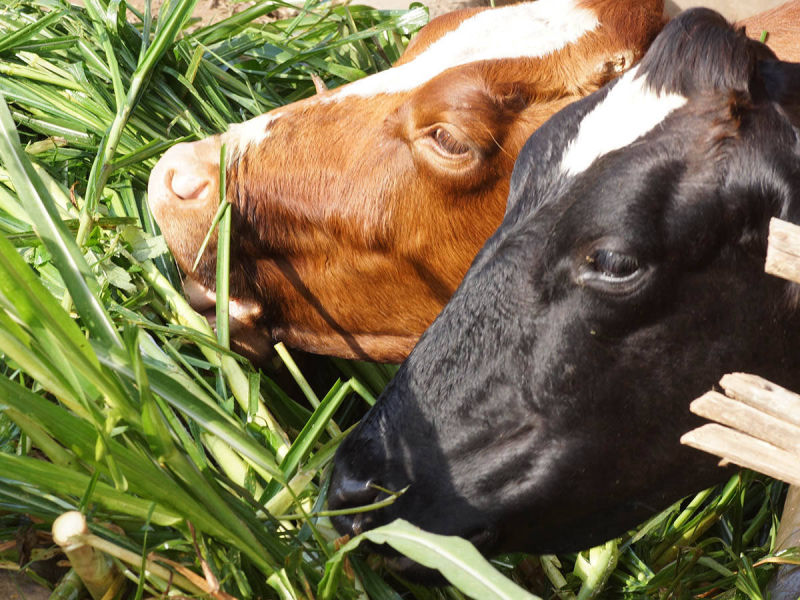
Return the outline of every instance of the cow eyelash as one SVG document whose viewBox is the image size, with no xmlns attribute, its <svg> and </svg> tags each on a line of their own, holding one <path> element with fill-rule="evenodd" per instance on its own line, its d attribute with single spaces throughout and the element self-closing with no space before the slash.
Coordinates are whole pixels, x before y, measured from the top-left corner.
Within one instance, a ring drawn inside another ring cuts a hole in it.
<svg viewBox="0 0 800 600">
<path fill-rule="evenodd" d="M 616 296 L 624 296 L 634 293 L 648 278 L 644 276 L 652 270 L 646 265 L 642 265 L 636 256 L 617 251 L 601 248 L 585 256 L 578 270 L 577 277 L 579 284 L 593 288 L 605 294 Z"/>
<path fill-rule="evenodd" d="M 592 253 L 592 255 L 587 257 L 587 261 L 595 272 L 599 276 L 608 281 L 626 281 L 634 277 L 640 269 L 639 261 L 636 257 L 619 252 L 603 249 L 599 249 Z"/>
<path fill-rule="evenodd" d="M 432 131 L 431 136 L 438 146 L 445 154 L 457 156 L 467 154 L 470 150 L 469 146 L 459 141 L 448 131 L 442 127 L 437 127 Z"/>
</svg>

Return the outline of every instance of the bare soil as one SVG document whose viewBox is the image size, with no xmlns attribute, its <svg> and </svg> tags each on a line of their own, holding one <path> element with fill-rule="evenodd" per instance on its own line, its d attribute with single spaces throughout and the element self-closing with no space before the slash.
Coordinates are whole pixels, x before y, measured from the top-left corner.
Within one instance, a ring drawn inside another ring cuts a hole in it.
<svg viewBox="0 0 800 600">
<path fill-rule="evenodd" d="M 666 0 L 666 13 L 671 16 L 687 8 L 695 6 L 704 6 L 715 9 L 731 20 L 738 20 L 786 2 L 786 0 Z M 237 2 L 233 0 L 199 0 L 193 16 L 199 20 L 198 25 L 204 25 L 230 16 L 252 6 L 255 2 Z M 490 0 L 423 0 L 430 10 L 431 18 L 441 15 L 456 9 L 471 6 L 490 6 Z M 366 4 L 381 9 L 406 9 L 413 0 L 352 0 L 353 4 Z M 143 10 L 145 0 L 128 0 L 128 4 L 139 10 Z M 156 13 L 165 0 L 152 0 L 152 8 Z M 516 0 L 495 0 L 495 5 L 511 4 Z"/>
<path fill-rule="evenodd" d="M 231 0 L 199 0 L 194 11 L 193 17 L 199 20 L 197 25 L 204 25 L 215 22 L 242 11 L 257 3 L 253 1 L 239 2 Z M 430 8 L 431 18 L 468 6 L 489 6 L 489 0 L 432 0 L 423 2 Z M 365 4 L 381 9 L 407 9 L 412 0 L 352 0 L 351 4 Z M 140 11 L 144 9 L 145 0 L 128 0 L 128 4 Z M 156 14 L 165 0 L 152 0 L 151 8 Z M 281 9 L 280 13 L 292 9 Z M 507 0 L 503 3 L 509 3 Z"/>
<path fill-rule="evenodd" d="M 14 573 L 9 571 L 0 571 L 0 597 L 4 600 L 48 600 L 50 591 L 40 586 L 31 579 L 23 575 Z"/>
</svg>

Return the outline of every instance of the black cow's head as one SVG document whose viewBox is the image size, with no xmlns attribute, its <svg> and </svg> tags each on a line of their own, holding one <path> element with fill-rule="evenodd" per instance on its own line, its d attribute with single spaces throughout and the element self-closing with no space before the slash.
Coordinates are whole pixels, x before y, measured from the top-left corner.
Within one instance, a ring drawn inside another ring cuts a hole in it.
<svg viewBox="0 0 800 600">
<path fill-rule="evenodd" d="M 669 23 L 635 71 L 555 116 L 527 142 L 516 164 L 504 223 L 479 254 L 454 297 L 426 333 L 372 411 L 338 449 L 329 501 L 335 509 L 367 504 L 381 495 L 374 486 L 407 492 L 386 509 L 335 520 L 341 532 L 361 531 L 401 516 L 430 531 L 471 537 L 484 551 L 517 550 L 544 552 L 578 550 L 619 534 L 681 496 L 708 485 L 724 476 L 715 459 L 679 445 L 680 435 L 698 424 L 686 407 L 728 371 L 751 371 L 792 387 L 800 385 L 799 298 L 786 283 L 763 273 L 767 224 L 771 215 L 800 221 L 800 101 L 800 65 L 776 62 L 764 46 L 748 40 L 713 11 L 696 9 Z"/>
</svg>

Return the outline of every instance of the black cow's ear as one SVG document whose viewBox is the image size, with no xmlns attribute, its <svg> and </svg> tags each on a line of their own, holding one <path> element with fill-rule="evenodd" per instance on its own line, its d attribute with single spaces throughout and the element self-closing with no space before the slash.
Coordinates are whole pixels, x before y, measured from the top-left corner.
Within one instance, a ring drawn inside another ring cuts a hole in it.
<svg viewBox="0 0 800 600">
<path fill-rule="evenodd" d="M 800 63 L 792 63 L 775 60 L 765 60 L 758 63 L 758 70 L 760 77 L 760 81 L 763 86 L 763 92 L 771 102 L 779 104 L 795 127 L 800 127 Z"/>
</svg>

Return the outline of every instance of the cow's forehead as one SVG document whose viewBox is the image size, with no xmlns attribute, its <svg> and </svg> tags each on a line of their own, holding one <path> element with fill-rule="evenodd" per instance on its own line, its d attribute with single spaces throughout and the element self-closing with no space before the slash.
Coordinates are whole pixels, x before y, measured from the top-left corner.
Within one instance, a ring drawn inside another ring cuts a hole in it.
<svg viewBox="0 0 800 600">
<path fill-rule="evenodd" d="M 561 49 L 598 27 L 599 21 L 594 11 L 576 6 L 575 0 L 537 0 L 539 1 L 482 11 L 466 19 L 456 28 L 438 39 L 409 62 L 350 84 L 325 97 L 323 101 L 336 101 L 349 96 L 366 96 L 405 92 L 415 89 L 448 69 L 476 61 L 543 57 Z"/>
</svg>

